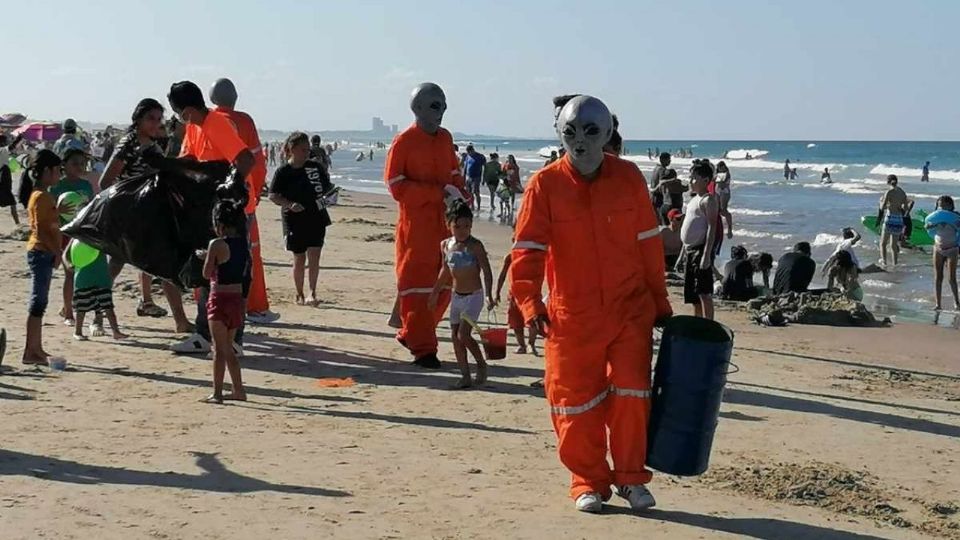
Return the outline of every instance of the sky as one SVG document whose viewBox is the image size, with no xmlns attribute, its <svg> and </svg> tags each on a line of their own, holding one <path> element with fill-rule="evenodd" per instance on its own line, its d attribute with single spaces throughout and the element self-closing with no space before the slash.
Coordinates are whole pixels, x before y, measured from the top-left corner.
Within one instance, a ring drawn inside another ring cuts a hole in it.
<svg viewBox="0 0 960 540">
<path fill-rule="evenodd" d="M 139 98 L 154 97 L 164 102 L 170 83 L 189 78 L 205 89 L 218 77 L 231 77 L 240 92 L 239 109 L 250 112 L 262 130 L 368 129 L 374 115 L 405 127 L 412 119 L 408 106 L 410 90 L 419 82 L 433 81 L 445 88 L 449 107 L 444 126 L 458 132 L 553 138 L 551 97 L 562 93 L 587 93 L 603 99 L 620 118 L 623 136 L 634 139 L 937 140 L 960 140 L 960 110 L 956 105 L 960 80 L 960 40 L 955 37 L 960 3 L 952 0 L 885 1 L 853 0 L 673 0 L 669 2 L 638 0 L 389 1 L 195 0 L 51 0 L 5 2 L 3 35 L 7 62 L 0 94 L 0 110 L 53 120 L 71 118 L 124 124 Z"/>
</svg>

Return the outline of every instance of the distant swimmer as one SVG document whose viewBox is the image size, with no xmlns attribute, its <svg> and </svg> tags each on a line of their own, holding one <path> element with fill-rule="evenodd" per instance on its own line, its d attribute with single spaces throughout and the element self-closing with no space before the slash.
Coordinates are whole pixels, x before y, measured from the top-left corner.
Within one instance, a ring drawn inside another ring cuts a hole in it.
<svg viewBox="0 0 960 540">
<path fill-rule="evenodd" d="M 786 159 L 785 162 L 783 170 L 784 179 L 789 181 L 791 174 L 790 160 Z M 749 160 L 749 155 L 748 158 Z"/>
<path fill-rule="evenodd" d="M 559 159 L 557 151 L 551 151 L 550 156 L 546 161 L 545 160 L 544 167 L 545 167 L 555 162 Z"/>
<path fill-rule="evenodd" d="M 791 169 L 790 170 L 790 180 L 796 180 L 798 176 L 797 169 L 798 168 L 793 168 Z"/>
<path fill-rule="evenodd" d="M 930 162 L 928 160 L 922 168 L 921 182 L 929 182 L 929 166 Z"/>
<path fill-rule="evenodd" d="M 358 153 L 355 159 L 355 161 L 359 162 L 363 161 L 366 157 L 364 151 L 363 153 L 362 151 Z"/>
<path fill-rule="evenodd" d="M 369 160 L 372 161 L 373 161 L 374 157 L 374 152 L 372 148 L 369 152 Z"/>
<path fill-rule="evenodd" d="M 822 174 L 821 175 L 821 183 L 824 184 L 830 184 L 832 183 L 832 179 L 829 170 L 829 168 L 825 168 Z"/>
</svg>

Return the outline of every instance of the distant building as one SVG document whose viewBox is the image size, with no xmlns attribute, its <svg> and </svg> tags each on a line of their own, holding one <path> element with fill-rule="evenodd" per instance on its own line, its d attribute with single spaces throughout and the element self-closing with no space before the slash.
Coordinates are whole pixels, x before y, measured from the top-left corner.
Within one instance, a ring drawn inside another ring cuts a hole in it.
<svg viewBox="0 0 960 540">
<path fill-rule="evenodd" d="M 393 124 L 391 127 L 391 133 L 393 134 L 397 134 L 398 132 L 398 126 L 397 124 Z"/>
<path fill-rule="evenodd" d="M 372 124 L 371 131 L 376 133 L 385 131 L 385 125 L 383 121 L 380 117 L 372 117 Z"/>
</svg>

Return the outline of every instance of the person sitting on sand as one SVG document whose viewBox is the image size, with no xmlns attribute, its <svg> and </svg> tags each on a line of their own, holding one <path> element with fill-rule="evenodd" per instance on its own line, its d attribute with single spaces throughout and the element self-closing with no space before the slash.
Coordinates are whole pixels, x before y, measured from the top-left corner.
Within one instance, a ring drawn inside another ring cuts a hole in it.
<svg viewBox="0 0 960 540">
<path fill-rule="evenodd" d="M 521 312 L 513 296 L 508 294 L 508 325 L 514 333 L 518 344 L 517 354 L 527 354 L 527 342 L 525 338 L 526 325 Z M 503 259 L 501 270 L 498 277 L 496 293 L 495 303 L 499 305 L 503 286 L 508 276 L 512 260 L 511 253 L 508 252 Z M 529 337 L 530 352 L 534 355 L 539 355 L 536 346 L 536 332 L 531 331 Z M 515 238 L 511 238 L 511 242 L 515 242 Z"/>
<path fill-rule="evenodd" d="M 314 305 L 318 304 L 317 287 L 322 250 L 325 242 L 326 230 L 332 223 L 322 197 L 334 189 L 323 164 L 309 159 L 310 150 L 309 141 L 304 132 L 294 132 L 288 137 L 284 147 L 289 162 L 275 171 L 270 187 L 270 200 L 282 208 L 283 231 L 286 242 L 286 250 L 294 254 L 293 269 L 293 279 L 296 292 L 296 303 Z M 305 266 L 309 273 L 310 298 L 306 300 L 304 296 L 304 282 Z"/>
<path fill-rule="evenodd" d="M 224 399 L 246 401 L 246 394 L 242 381 L 241 368 L 233 346 L 235 335 L 245 316 L 246 307 L 243 298 L 243 283 L 249 273 L 250 257 L 248 242 L 244 234 L 246 220 L 242 204 L 227 200 L 218 202 L 214 208 L 213 215 L 216 238 L 211 240 L 205 254 L 203 277 L 210 281 L 210 291 L 206 309 L 213 346 L 213 393 L 202 401 L 208 403 L 222 403 Z M 225 369 L 229 369 L 233 392 L 227 396 L 222 395 Z"/>
<path fill-rule="evenodd" d="M 668 226 L 660 226 L 660 234 L 663 245 L 665 260 L 665 267 L 667 271 L 674 271 L 683 249 L 683 243 L 681 237 L 681 230 L 684 218 L 682 210 L 676 209 L 672 209 L 667 212 L 667 218 Z"/>
<path fill-rule="evenodd" d="M 906 193 L 898 185 L 898 178 L 892 174 L 887 177 L 888 189 L 881 198 L 879 206 L 879 212 L 883 219 L 878 219 L 878 224 L 882 224 L 880 247 L 881 253 L 881 264 L 887 267 L 888 259 L 888 250 L 892 252 L 893 264 L 897 266 L 899 259 L 899 237 L 903 234 L 905 227 L 905 218 L 908 202 Z"/>
<path fill-rule="evenodd" d="M 492 273 L 487 253 L 482 242 L 472 236 L 473 214 L 467 202 L 455 200 L 446 213 L 448 226 L 452 236 L 441 243 L 444 264 L 428 300 L 429 310 L 436 310 L 441 290 L 452 285 L 454 295 L 450 304 L 449 317 L 455 354 L 462 377 L 455 388 L 462 389 L 473 386 L 467 359 L 467 350 L 473 355 L 477 364 L 475 385 L 484 386 L 487 375 L 487 367 L 481 348 L 471 334 L 473 326 L 478 319 L 484 306 L 484 289 L 487 293 L 488 309 L 492 309 L 496 303 L 493 298 Z"/>
<path fill-rule="evenodd" d="M 47 365 L 49 354 L 44 351 L 42 344 L 43 319 L 48 303 L 53 270 L 60 266 L 62 241 L 58 212 L 55 200 L 47 190 L 59 180 L 61 160 L 53 151 L 43 149 L 38 152 L 30 168 L 26 170 L 21 178 L 21 203 L 27 208 L 30 234 L 27 244 L 27 260 L 31 275 L 31 290 L 29 300 L 25 344 L 22 359 L 22 364 Z M 27 202 L 22 196 L 29 193 Z"/>
<path fill-rule="evenodd" d="M 944 195 L 938 198 L 936 205 L 937 209 L 953 213 L 956 218 L 952 222 L 942 221 L 935 224 L 930 223 L 926 224 L 926 230 L 934 232 L 934 248 L 933 261 L 935 276 L 935 290 L 936 310 L 940 310 L 942 303 L 942 288 L 944 273 L 944 266 L 947 265 L 947 276 L 955 302 L 956 309 L 960 310 L 960 296 L 958 296 L 957 272 L 958 254 L 960 247 L 958 243 L 958 234 L 960 234 L 960 214 L 956 213 L 954 200 L 949 196 Z"/>
<path fill-rule="evenodd" d="M 764 291 L 762 291 L 762 294 L 768 294 L 770 287 L 769 277 L 770 275 L 770 271 L 773 267 L 773 258 L 770 253 L 763 252 L 759 253 L 749 254 L 748 259 L 753 267 L 755 273 L 759 273 L 762 277 Z"/>
<path fill-rule="evenodd" d="M 731 247 L 731 260 L 726 263 L 724 267 L 721 294 L 721 298 L 725 300 L 741 301 L 747 301 L 759 296 L 759 292 L 753 283 L 754 267 L 749 260 L 747 248 L 739 245 Z"/>
<path fill-rule="evenodd" d="M 81 267 L 76 266 L 72 259 L 72 254 L 79 243 L 75 238 L 68 245 L 64 251 L 63 260 L 65 267 L 71 267 L 75 276 L 74 281 L 73 306 L 75 314 L 75 324 L 74 339 L 85 342 L 87 338 L 83 332 L 83 326 L 85 315 L 92 312 L 97 316 L 101 317 L 105 316 L 109 322 L 114 340 L 122 340 L 128 337 L 120 331 L 114 308 L 112 293 L 112 279 L 107 258 L 104 253 L 99 252 L 93 262 Z"/>
<path fill-rule="evenodd" d="M 777 269 L 774 279 L 773 294 L 779 295 L 791 292 L 806 292 L 815 274 L 816 264 L 811 257 L 811 248 L 808 242 L 799 242 L 794 247 L 793 251 L 782 256 L 778 262 Z"/>
<path fill-rule="evenodd" d="M 827 289 L 833 289 L 835 283 L 839 284 L 841 292 L 848 298 L 859 302 L 863 300 L 863 292 L 858 280 L 859 270 L 852 258 L 850 252 L 841 250 L 837 254 L 825 267 L 830 267 L 827 271 L 828 277 Z"/>
</svg>

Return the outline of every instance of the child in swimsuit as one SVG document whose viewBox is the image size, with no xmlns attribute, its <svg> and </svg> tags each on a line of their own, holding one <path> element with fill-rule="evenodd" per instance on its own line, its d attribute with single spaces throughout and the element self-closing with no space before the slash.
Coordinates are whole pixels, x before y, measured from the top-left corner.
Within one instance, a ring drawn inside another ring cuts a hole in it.
<svg viewBox="0 0 960 540">
<path fill-rule="evenodd" d="M 947 266 L 947 277 L 954 297 L 956 309 L 960 310 L 960 296 L 958 296 L 957 274 L 958 252 L 960 252 L 960 245 L 958 245 L 958 234 L 960 234 L 960 215 L 956 214 L 954 202 L 950 196 L 941 196 L 937 201 L 937 209 L 952 212 L 957 218 L 952 223 L 948 222 L 931 223 L 926 225 L 927 231 L 934 231 L 935 239 L 933 261 L 935 273 L 935 290 L 936 310 L 940 310 L 942 302 L 942 288 L 944 273 L 944 266 Z"/>
<path fill-rule="evenodd" d="M 452 236 L 441 243 L 444 263 L 428 302 L 430 310 L 435 310 L 441 289 L 452 284 L 453 290 L 449 317 L 455 354 L 462 377 L 456 388 L 463 389 L 473 386 L 467 359 L 467 350 L 471 352 L 477 362 L 476 379 L 477 386 L 484 386 L 487 375 L 487 368 L 481 348 L 471 334 L 473 324 L 477 321 L 484 306 L 484 290 L 487 290 L 487 309 L 492 309 L 495 304 L 492 294 L 492 272 L 483 243 L 471 235 L 473 215 L 469 206 L 461 200 L 456 200 L 447 211 L 447 223 Z"/>
<path fill-rule="evenodd" d="M 234 337 L 245 316 L 245 304 L 243 296 L 243 282 L 250 263 L 249 245 L 244 233 L 245 217 L 242 206 L 230 201 L 220 201 L 215 206 L 213 216 L 217 237 L 210 242 L 205 257 L 203 277 L 210 280 L 210 293 L 207 305 L 207 315 L 213 343 L 213 394 L 201 401 L 207 403 L 222 403 L 225 399 L 230 400 L 246 401 L 246 394 L 242 382 L 240 365 L 233 348 Z M 230 373 L 233 391 L 227 396 L 223 396 L 223 383 L 226 368 Z"/>
</svg>

